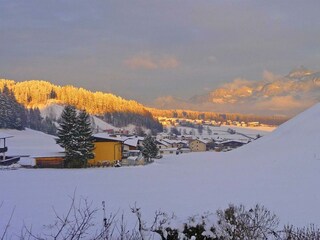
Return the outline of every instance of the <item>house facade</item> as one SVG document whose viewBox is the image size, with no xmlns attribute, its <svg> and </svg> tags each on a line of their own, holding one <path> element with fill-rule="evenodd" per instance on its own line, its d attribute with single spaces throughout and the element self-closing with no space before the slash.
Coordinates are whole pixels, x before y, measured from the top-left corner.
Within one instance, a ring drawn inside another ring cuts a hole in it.
<svg viewBox="0 0 320 240">
<path fill-rule="evenodd" d="M 102 133 L 98 134 L 95 134 L 94 137 L 95 142 L 94 143 L 94 158 L 89 160 L 88 164 L 92 166 L 107 166 L 112 165 L 118 161 L 121 161 L 122 159 L 123 140 L 120 138 L 114 137 L 110 137 L 108 134 Z"/>
<path fill-rule="evenodd" d="M 196 140 L 192 140 L 189 144 L 189 147 L 192 152 L 203 152 L 207 150 L 207 143 L 205 141 L 198 139 L 194 139 Z"/>
<path fill-rule="evenodd" d="M 33 156 L 33 158 L 35 161 L 35 166 L 38 168 L 63 168 L 64 166 L 64 158 L 65 154 L 63 153 L 58 153 L 56 154 L 51 154 L 39 156 Z"/>
</svg>

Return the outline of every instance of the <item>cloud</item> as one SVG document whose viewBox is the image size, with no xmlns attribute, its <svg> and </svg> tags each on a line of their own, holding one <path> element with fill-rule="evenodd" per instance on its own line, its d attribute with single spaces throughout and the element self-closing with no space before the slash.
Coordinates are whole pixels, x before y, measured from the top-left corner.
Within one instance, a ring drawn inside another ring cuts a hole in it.
<svg viewBox="0 0 320 240">
<path fill-rule="evenodd" d="M 180 63 L 175 56 L 166 56 L 168 55 L 155 56 L 148 53 L 146 54 L 147 53 L 143 54 L 139 54 L 135 56 L 131 57 L 128 58 L 124 60 L 124 65 L 133 70 L 142 69 L 148 70 L 163 69 L 172 69 L 177 68 L 180 64 Z"/>
<path fill-rule="evenodd" d="M 167 56 L 160 59 L 159 60 L 159 67 L 163 69 L 171 69 L 176 68 L 180 65 L 179 61 L 174 57 L 172 56 Z"/>
<path fill-rule="evenodd" d="M 223 84 L 221 88 L 225 88 L 227 89 L 234 90 L 238 89 L 242 87 L 248 87 L 252 85 L 253 85 L 254 82 L 250 81 L 246 79 L 238 78 L 236 78 L 231 82 Z"/>
<path fill-rule="evenodd" d="M 297 99 L 292 96 L 287 95 L 289 96 L 276 96 L 266 100 L 260 102 L 255 105 L 256 109 L 259 109 L 268 111 L 274 113 L 284 113 L 288 115 L 299 112 L 311 106 L 315 103 L 315 101 L 310 99 L 303 99 L 303 101 L 300 100 L 302 99 Z"/>
<path fill-rule="evenodd" d="M 273 82 L 282 78 L 282 76 L 278 75 L 275 74 L 269 71 L 265 70 L 264 70 L 262 75 L 264 80 L 268 81 L 269 82 Z"/>
</svg>

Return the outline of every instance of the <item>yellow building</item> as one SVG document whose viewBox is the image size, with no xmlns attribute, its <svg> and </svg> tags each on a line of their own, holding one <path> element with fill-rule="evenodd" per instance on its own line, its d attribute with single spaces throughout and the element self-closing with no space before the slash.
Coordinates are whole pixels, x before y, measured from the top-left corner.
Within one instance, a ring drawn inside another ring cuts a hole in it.
<svg viewBox="0 0 320 240">
<path fill-rule="evenodd" d="M 121 138 L 111 137 L 108 134 L 104 133 L 99 133 L 94 135 L 95 142 L 94 143 L 95 147 L 94 152 L 95 158 L 88 161 L 89 165 L 98 166 L 108 165 L 112 165 L 117 161 L 122 159 L 123 140 Z"/>
<path fill-rule="evenodd" d="M 207 142 L 205 140 L 195 139 L 197 140 L 193 140 L 189 143 L 189 147 L 192 152 L 202 152 L 207 150 Z"/>
</svg>

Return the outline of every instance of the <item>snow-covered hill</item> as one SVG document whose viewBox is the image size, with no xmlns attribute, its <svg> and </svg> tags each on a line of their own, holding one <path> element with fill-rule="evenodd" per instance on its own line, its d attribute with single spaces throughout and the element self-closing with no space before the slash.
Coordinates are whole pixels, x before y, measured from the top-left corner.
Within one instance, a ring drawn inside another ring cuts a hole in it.
<svg viewBox="0 0 320 240">
<path fill-rule="evenodd" d="M 44 118 L 48 117 L 49 118 L 58 126 L 57 120 L 59 119 L 62 113 L 64 106 L 55 103 L 51 103 L 47 105 L 40 109 L 41 115 Z M 107 130 L 111 130 L 111 129 L 115 131 L 119 130 L 119 128 L 112 125 L 93 115 L 91 115 L 91 119 L 90 119 L 95 132 L 101 132 Z M 129 126 L 123 127 L 122 126 L 121 130 L 126 130 L 131 134 L 133 133 L 136 127 L 135 125 L 131 124 L 127 125 Z M 147 133 L 151 131 L 143 127 L 141 128 Z"/>
<path fill-rule="evenodd" d="M 51 104 L 49 104 L 41 109 L 41 116 L 44 118 L 48 117 L 49 118 L 55 122 L 59 119 L 62 113 L 64 106 L 53 103 Z M 100 119 L 95 116 L 92 116 L 91 119 L 92 123 L 96 129 L 100 130 L 115 129 L 113 130 L 117 129 L 117 128 L 107 123 Z"/>
<path fill-rule="evenodd" d="M 40 229 L 43 224 L 52 223 L 54 218 L 52 206 L 59 212 L 65 212 L 70 202 L 70 197 L 76 189 L 77 196 L 88 197 L 95 207 L 100 207 L 102 201 L 106 201 L 108 211 L 125 213 L 129 224 L 135 224 L 135 218 L 128 207 L 136 202 L 141 208 L 145 220 L 151 220 L 155 210 L 161 209 L 168 212 L 175 212 L 178 217 L 185 218 L 193 214 L 225 208 L 230 203 L 242 203 L 249 207 L 256 203 L 260 203 L 276 213 L 280 218 L 282 224 L 291 223 L 299 226 L 320 222 L 320 193 L 319 189 L 320 175 L 320 103 L 279 127 L 276 131 L 262 138 L 234 151 L 225 153 L 207 152 L 203 153 L 194 153 L 170 156 L 158 160 L 153 164 L 142 167 L 100 168 L 70 170 L 66 169 L 22 169 L 14 171 L 0 171 L 0 187 L 1 191 L 0 200 L 3 204 L 0 210 L 0 229 L 4 224 L 4 219 L 8 219 L 13 208 L 16 207 L 12 221 L 12 230 L 19 231 L 23 221 L 27 224 L 33 223 L 33 229 Z"/>
</svg>

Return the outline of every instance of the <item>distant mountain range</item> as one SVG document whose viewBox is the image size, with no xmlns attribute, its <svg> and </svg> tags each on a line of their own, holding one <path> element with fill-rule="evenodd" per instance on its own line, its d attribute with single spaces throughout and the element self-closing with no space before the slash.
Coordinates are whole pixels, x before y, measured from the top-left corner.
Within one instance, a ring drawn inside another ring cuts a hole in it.
<svg viewBox="0 0 320 240">
<path fill-rule="evenodd" d="M 186 100 L 178 99 L 171 96 L 162 97 L 156 100 L 155 104 L 159 107 L 166 109 L 174 108 L 193 109 L 205 111 L 228 112 L 254 113 L 257 114 L 275 114 L 291 116 L 296 114 L 316 103 L 320 101 L 320 72 L 312 71 L 302 66 L 293 70 L 284 76 L 277 76 L 269 72 L 265 72 L 262 80 L 256 81 L 251 81 L 244 79 L 237 79 L 211 91 L 205 94 L 194 96 Z"/>
</svg>

